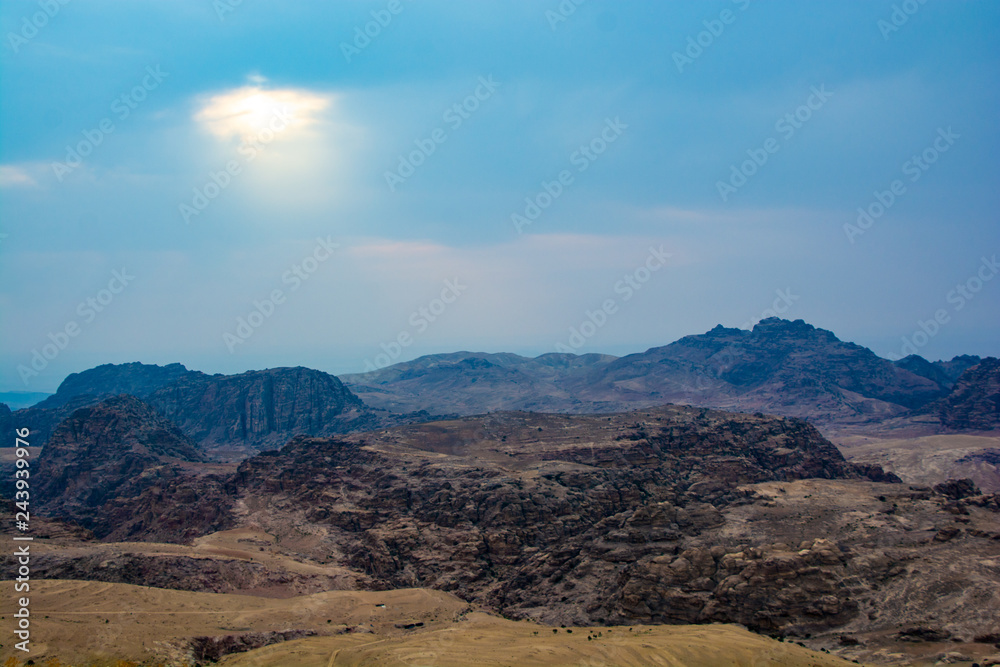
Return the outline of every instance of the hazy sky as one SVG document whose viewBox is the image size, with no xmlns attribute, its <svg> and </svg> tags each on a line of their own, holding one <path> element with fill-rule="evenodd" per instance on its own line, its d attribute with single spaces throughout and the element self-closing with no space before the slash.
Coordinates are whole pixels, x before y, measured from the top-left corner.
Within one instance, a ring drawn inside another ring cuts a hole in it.
<svg viewBox="0 0 1000 667">
<path fill-rule="evenodd" d="M 444 350 L 510 351 L 533 355 L 563 348 L 621 354 L 660 345 L 717 325 L 743 326 L 778 309 L 889 356 L 903 353 L 903 337 L 931 360 L 961 353 L 1000 354 L 1000 283 L 993 260 L 1000 252 L 1000 130 L 1000 3 L 947 1 L 791 2 L 749 0 L 701 2 L 366 2 L 11 0 L 1 4 L 0 286 L 2 390 L 52 391 L 66 374 L 106 362 L 175 362 L 212 373 L 297 364 L 340 373 Z"/>
</svg>

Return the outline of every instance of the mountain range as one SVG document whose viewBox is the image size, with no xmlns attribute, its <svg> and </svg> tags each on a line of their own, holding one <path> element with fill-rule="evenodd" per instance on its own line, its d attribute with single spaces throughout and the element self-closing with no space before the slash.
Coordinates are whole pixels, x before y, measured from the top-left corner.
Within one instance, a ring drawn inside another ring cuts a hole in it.
<svg viewBox="0 0 1000 667">
<path fill-rule="evenodd" d="M 969 655 L 987 656 L 996 642 L 1000 493 L 1000 436 L 1000 361 L 967 356 L 937 363 L 912 356 L 894 363 L 803 322 L 770 319 L 747 331 L 721 327 L 631 356 L 547 354 L 532 359 L 512 354 L 456 353 L 430 356 L 344 379 L 311 368 L 281 368 L 213 376 L 177 365 L 107 364 L 68 377 L 51 397 L 13 413 L 0 403 L 0 428 L 31 428 L 31 457 L 32 577 L 274 599 L 349 591 L 412 592 L 495 619 L 593 628 L 585 641 L 599 639 L 597 628 L 631 629 L 660 624 L 731 623 L 852 659 L 875 659 L 887 653 L 946 656 L 958 642 Z M 369 628 L 285 627 L 191 638 L 188 643 L 139 643 L 142 660 L 204 663 L 206 645 L 214 656 L 273 644 L 315 640 L 326 660 Z M 388 630 L 390 638 L 437 621 L 437 606 Z M 0 449 L 4 496 L 13 497 L 13 451 Z"/>
<path fill-rule="evenodd" d="M 0 403 L 0 427 L 9 432 L 15 422 L 31 428 L 36 445 L 46 442 L 58 424 L 78 409 L 122 393 L 140 397 L 217 460 L 236 460 L 283 444 L 294 435 L 327 436 L 427 420 L 434 416 L 467 416 L 501 410 L 571 413 L 615 412 L 671 403 L 804 418 L 826 432 L 896 428 L 919 429 L 921 433 L 994 430 L 1000 427 L 997 360 L 966 355 L 932 363 L 914 355 L 893 363 L 858 345 L 840 340 L 832 333 L 803 322 L 768 318 L 749 331 L 718 326 L 704 334 L 687 336 L 671 344 L 622 357 L 552 353 L 530 358 L 517 355 L 461 352 L 425 356 L 367 373 L 336 376 L 306 368 L 277 368 L 232 375 L 209 375 L 174 364 L 160 366 L 138 363 L 108 364 L 68 376 L 53 395 L 32 406 L 12 412 Z"/>
<path fill-rule="evenodd" d="M 436 413 L 475 414 L 501 409 L 515 409 L 580 413 L 616 411 L 672 403 L 801 417 L 823 427 L 862 426 L 904 416 L 947 396 L 963 371 L 981 362 L 978 357 L 965 356 L 934 364 L 914 355 L 895 363 L 879 357 L 867 348 L 839 340 L 833 333 L 802 322 L 768 318 L 749 331 L 718 326 L 705 334 L 688 336 L 670 344 L 627 356 L 548 354 L 532 359 L 510 354 L 457 353 L 426 356 L 369 373 L 340 376 L 347 386 L 369 405 L 397 411 L 427 410 Z M 1000 426 L 995 415 L 975 421 L 982 429 Z"/>
</svg>

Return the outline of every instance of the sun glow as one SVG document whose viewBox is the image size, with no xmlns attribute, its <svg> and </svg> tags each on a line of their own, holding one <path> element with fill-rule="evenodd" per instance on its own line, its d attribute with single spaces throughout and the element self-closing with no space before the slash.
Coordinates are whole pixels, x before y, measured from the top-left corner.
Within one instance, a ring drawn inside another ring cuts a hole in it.
<svg viewBox="0 0 1000 667">
<path fill-rule="evenodd" d="M 306 128 L 316 122 L 318 114 L 329 108 L 333 96 L 318 94 L 310 91 L 294 89 L 267 90 L 258 84 L 227 91 L 210 97 L 193 118 L 218 139 L 227 140 L 235 138 L 244 139 L 257 136 L 269 129 L 281 128 L 282 133 L 292 132 Z"/>
</svg>

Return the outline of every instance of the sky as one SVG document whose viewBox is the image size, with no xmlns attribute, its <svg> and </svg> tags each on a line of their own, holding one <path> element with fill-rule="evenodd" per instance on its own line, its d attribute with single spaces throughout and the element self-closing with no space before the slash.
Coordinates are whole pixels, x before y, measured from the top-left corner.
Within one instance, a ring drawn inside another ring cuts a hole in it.
<svg viewBox="0 0 1000 667">
<path fill-rule="evenodd" d="M 298 364 L 342 375 L 448 350 L 631 354 L 721 325 L 744 328 L 769 315 L 808 321 L 890 359 L 914 352 L 933 360 L 961 354 L 1000 355 L 1000 225 L 1000 128 L 1000 3 L 933 0 L 849 2 L 727 0 L 679 3 L 578 0 L 280 2 L 268 0 L 9 0 L 0 11 L 0 391 L 53 391 L 67 374 L 107 362 L 173 363 L 216 374 Z"/>
</svg>

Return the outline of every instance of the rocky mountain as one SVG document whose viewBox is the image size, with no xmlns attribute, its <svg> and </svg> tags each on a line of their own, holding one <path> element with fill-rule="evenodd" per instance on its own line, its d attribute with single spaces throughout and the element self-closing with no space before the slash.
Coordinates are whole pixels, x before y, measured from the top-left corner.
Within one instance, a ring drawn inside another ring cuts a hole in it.
<svg viewBox="0 0 1000 667">
<path fill-rule="evenodd" d="M 111 509 L 115 503 L 127 503 L 144 491 L 169 485 L 185 476 L 185 464 L 206 461 L 196 444 L 151 407 L 133 396 L 123 395 L 107 399 L 93 406 L 78 409 L 58 426 L 38 459 L 32 491 L 44 514 L 76 522 L 100 535 L 109 533 L 117 526 Z"/>
<path fill-rule="evenodd" d="M 931 362 L 921 356 L 913 354 L 894 362 L 896 366 L 937 383 L 940 386 L 950 390 L 955 382 L 964 371 L 980 362 L 981 357 L 970 355 L 955 356 L 952 360 Z"/>
<path fill-rule="evenodd" d="M 943 426 L 952 431 L 991 430 L 1000 428 L 1000 359 L 988 357 L 963 372 L 957 380 L 951 393 L 942 399 L 927 406 L 921 412 L 937 416 Z"/>
<path fill-rule="evenodd" d="M 71 374 L 64 379 L 55 393 L 33 407 L 41 409 L 49 409 L 59 407 L 81 397 L 89 396 L 99 400 L 108 396 L 127 394 L 139 397 L 147 396 L 156 390 L 186 376 L 199 376 L 204 374 L 194 371 L 190 371 L 178 362 L 164 366 L 134 362 L 121 364 L 104 364 L 82 372 Z"/>
<path fill-rule="evenodd" d="M 876 467 L 851 464 L 806 421 L 675 406 L 618 414 L 560 415 L 513 412 L 404 426 L 334 438 L 298 437 L 280 450 L 253 456 L 225 477 L 182 471 L 182 477 L 103 504 L 101 511 L 117 529 L 97 534 L 105 539 L 189 541 L 200 534 L 233 535 L 250 555 L 227 564 L 206 560 L 204 548 L 192 558 L 158 549 L 101 559 L 99 546 L 46 551 L 37 575 L 83 577 L 95 562 L 109 563 L 96 574 L 103 581 L 170 586 L 172 567 L 179 587 L 196 590 L 198 580 L 218 591 L 284 580 L 299 593 L 333 579 L 370 589 L 425 587 L 448 591 L 509 617 L 579 625 L 734 622 L 771 635 L 805 637 L 834 646 L 844 635 L 857 644 L 940 638 L 969 643 L 996 627 L 1000 593 L 995 563 L 1000 555 L 1000 497 L 981 495 L 972 482 L 953 482 L 934 489 L 905 486 Z M 284 575 L 274 570 L 281 562 L 290 568 Z"/>
<path fill-rule="evenodd" d="M 434 409 L 440 413 L 473 414 L 495 409 L 537 409 L 576 413 L 624 410 L 667 403 L 675 403 L 770 413 L 805 418 L 822 425 L 864 423 L 901 415 L 947 394 L 947 389 L 937 382 L 879 357 L 865 347 L 841 341 L 832 333 L 802 322 L 768 318 L 749 331 L 718 327 L 704 334 L 685 337 L 671 344 L 620 358 L 591 355 L 571 361 L 573 355 L 547 355 L 534 359 L 504 355 L 455 354 L 426 357 L 370 373 L 344 376 L 345 383 L 367 403 L 390 409 Z"/>
<path fill-rule="evenodd" d="M 298 367 L 270 369 L 229 376 L 189 375 L 148 395 L 146 400 L 163 415 L 175 423 L 204 449 L 223 456 L 243 458 L 247 453 L 279 447 L 296 434 L 332 435 L 381 425 L 380 419 L 334 376 L 315 370 Z"/>
<path fill-rule="evenodd" d="M 591 406 L 574 395 L 565 385 L 568 378 L 605 365 L 615 360 L 615 356 L 596 354 L 579 355 L 551 353 L 532 358 L 509 353 L 491 354 L 464 352 L 430 355 L 364 374 L 345 375 L 340 378 L 369 405 L 393 411 L 413 411 L 436 405 L 435 412 L 469 415 L 498 410 L 570 411 L 567 406 L 576 406 L 589 412 Z"/>
<path fill-rule="evenodd" d="M 94 404 L 115 393 L 125 392 L 137 396 L 173 422 L 204 451 L 221 459 L 242 458 L 265 449 L 278 447 L 296 434 L 327 435 L 428 418 L 425 414 L 388 416 L 369 409 L 335 377 L 320 371 L 298 367 L 251 371 L 238 375 L 211 375 L 188 370 L 178 363 L 165 367 L 134 363 L 102 366 L 68 377 L 53 396 L 40 404 L 15 412 L 17 422 L 32 428 L 32 444 L 43 445 L 59 424 L 76 410 Z"/>
<path fill-rule="evenodd" d="M 60 385 L 56 392 L 39 403 L 16 411 L 18 423 L 31 429 L 33 445 L 44 445 L 58 425 L 77 409 L 96 404 L 106 398 L 122 394 L 129 394 L 143 399 L 154 391 L 182 377 L 189 375 L 204 375 L 195 371 L 190 371 L 178 363 L 162 366 L 134 362 L 122 364 L 105 364 L 82 372 L 69 375 Z"/>
</svg>

